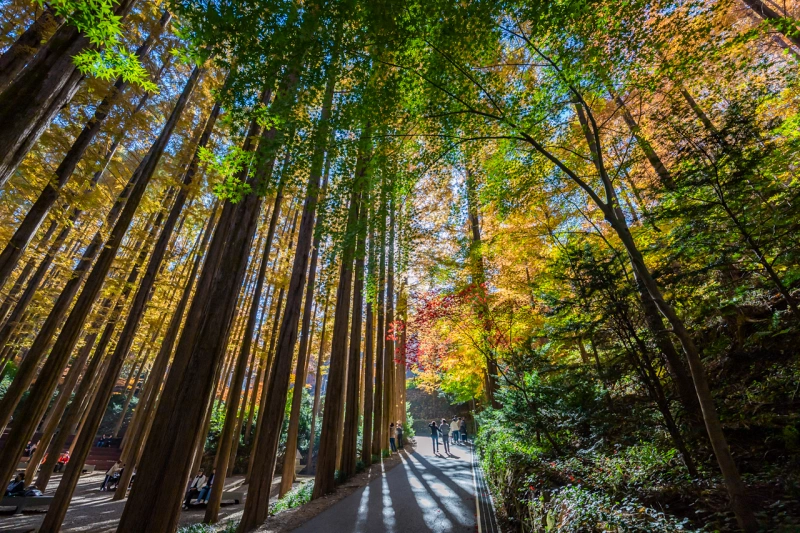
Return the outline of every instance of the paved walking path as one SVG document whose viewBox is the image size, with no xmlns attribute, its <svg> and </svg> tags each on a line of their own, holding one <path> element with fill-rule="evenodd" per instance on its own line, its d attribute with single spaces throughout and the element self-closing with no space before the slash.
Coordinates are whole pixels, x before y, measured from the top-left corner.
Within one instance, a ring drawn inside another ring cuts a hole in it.
<svg viewBox="0 0 800 533">
<path fill-rule="evenodd" d="M 403 462 L 294 531 L 298 533 L 317 533 L 323 531 L 342 533 L 425 533 L 474 532 L 489 533 L 498 532 L 486 490 L 481 488 L 480 479 L 473 463 L 472 449 L 468 446 L 451 446 L 450 455 L 445 455 L 442 447 L 439 455 L 434 455 L 429 436 L 417 437 L 417 450 L 410 453 L 401 452 Z M 479 520 L 475 493 L 482 495 Z"/>
</svg>

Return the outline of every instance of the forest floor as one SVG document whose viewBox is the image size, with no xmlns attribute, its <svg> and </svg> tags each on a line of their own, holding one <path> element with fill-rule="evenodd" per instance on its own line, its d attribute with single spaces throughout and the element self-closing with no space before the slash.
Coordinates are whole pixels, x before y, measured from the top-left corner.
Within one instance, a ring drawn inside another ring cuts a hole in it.
<svg viewBox="0 0 800 533">
<path fill-rule="evenodd" d="M 114 532 L 125 504 L 125 500 L 113 501 L 113 492 L 100 492 L 99 488 L 104 476 L 102 472 L 81 476 L 61 531 L 65 533 L 87 532 L 96 533 Z M 0 512 L 0 531 L 7 533 L 19 533 L 35 531 L 44 519 L 46 510 L 33 508 L 24 510 L 21 514 L 11 515 L 11 509 Z M 223 502 L 220 512 L 220 523 L 240 519 L 244 508 L 243 503 L 237 504 Z M 181 512 L 180 523 L 181 527 L 203 521 L 205 507 L 197 507 Z M 226 480 L 226 491 L 240 491 L 244 476 L 234 476 Z M 53 494 L 60 481 L 61 475 L 53 475 L 45 494 Z M 280 482 L 280 477 L 276 477 L 273 483 L 273 492 L 277 494 L 277 487 Z M 312 478 L 306 476 L 299 476 L 297 485 Z M 272 501 L 276 500 L 278 496 L 273 496 Z"/>
</svg>

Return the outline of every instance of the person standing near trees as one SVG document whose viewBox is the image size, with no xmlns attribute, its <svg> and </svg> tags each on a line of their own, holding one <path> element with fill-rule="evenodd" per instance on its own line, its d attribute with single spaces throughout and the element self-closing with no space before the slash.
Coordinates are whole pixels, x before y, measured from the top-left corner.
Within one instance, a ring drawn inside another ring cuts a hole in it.
<svg viewBox="0 0 800 533">
<path fill-rule="evenodd" d="M 390 447 L 391 451 L 396 452 L 397 452 L 396 439 L 396 433 L 395 426 L 394 422 L 391 422 L 389 428 L 389 435 Z"/>
<path fill-rule="evenodd" d="M 459 439 L 458 437 L 460 429 L 460 420 L 454 416 L 450 425 L 450 431 L 453 437 L 453 443 L 458 444 Z"/>
<path fill-rule="evenodd" d="M 396 435 L 397 441 L 396 443 L 399 450 L 402 450 L 404 446 L 403 439 L 403 431 L 402 422 L 398 421 L 395 427 L 396 427 Z"/>
<path fill-rule="evenodd" d="M 431 432 L 432 445 L 434 454 L 438 454 L 438 439 L 440 431 L 437 425 L 435 420 L 430 423 L 428 427 L 430 428 Z"/>
<path fill-rule="evenodd" d="M 450 427 L 445 419 L 443 418 L 439 427 L 442 439 L 442 443 L 444 448 L 445 454 L 450 455 L 449 441 Z"/>
<path fill-rule="evenodd" d="M 461 440 L 466 446 L 467 442 L 467 423 L 465 418 L 461 418 L 460 421 L 460 426 Z"/>
</svg>

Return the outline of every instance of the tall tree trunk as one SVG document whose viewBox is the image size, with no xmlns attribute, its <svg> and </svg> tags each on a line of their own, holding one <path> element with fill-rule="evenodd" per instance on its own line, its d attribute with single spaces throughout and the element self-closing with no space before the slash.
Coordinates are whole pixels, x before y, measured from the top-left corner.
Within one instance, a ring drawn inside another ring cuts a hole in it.
<svg viewBox="0 0 800 533">
<path fill-rule="evenodd" d="M 315 146 L 306 187 L 302 215 L 280 331 L 276 345 L 273 365 L 270 371 L 264 406 L 262 430 L 254 444 L 253 453 L 255 454 L 244 512 L 238 530 L 243 533 L 257 528 L 268 517 L 270 491 L 275 467 L 294 350 L 297 339 L 299 322 L 313 236 L 326 145 L 329 137 L 331 109 L 337 72 L 339 36 L 337 32 L 329 66 L 321 113 L 314 141 Z M 304 17 L 300 43 L 306 42 L 316 31 L 319 11 L 312 5 Z"/>
<path fill-rule="evenodd" d="M 486 397 L 490 405 L 497 410 L 500 406 L 495 397 L 496 387 L 497 364 L 493 355 L 488 355 L 491 351 L 488 345 L 488 337 L 491 333 L 488 328 L 490 311 L 486 299 L 487 294 L 485 268 L 482 246 L 476 177 L 474 171 L 468 168 L 466 182 L 469 222 L 470 220 L 471 239 L 470 252 L 472 267 L 472 282 L 479 295 L 478 314 L 485 326 L 481 342 L 484 346 L 482 351 L 486 354 L 486 366 L 485 381 Z"/>
<path fill-rule="evenodd" d="M 354 176 L 345 232 L 345 241 L 342 253 L 339 281 L 337 289 L 329 373 L 327 382 L 320 444 L 315 481 L 312 498 L 317 499 L 335 490 L 335 480 L 336 458 L 339 447 L 338 438 L 339 429 L 342 424 L 342 414 L 344 403 L 346 371 L 348 355 L 348 332 L 350 321 L 351 290 L 353 281 L 353 266 L 356 244 L 354 238 L 359 220 L 359 206 L 363 185 L 362 176 L 358 172 Z"/>
<path fill-rule="evenodd" d="M 202 242 L 196 253 L 194 261 L 181 297 L 173 313 L 163 339 L 150 374 L 150 380 L 155 380 L 148 393 L 141 399 L 137 409 L 142 411 L 141 422 L 137 427 L 135 434 L 128 439 L 123 450 L 122 461 L 128 466 L 122 473 L 113 500 L 122 499 L 126 496 L 131 477 L 138 463 L 145 439 L 153 420 L 152 416 L 160 400 L 159 391 L 160 385 L 164 381 L 173 347 L 178 334 L 185 310 L 191 297 L 198 271 L 204 258 L 204 254 L 214 229 L 216 216 L 219 205 L 216 201 L 202 238 Z"/>
<path fill-rule="evenodd" d="M 378 212 L 378 225 L 380 229 L 380 240 L 378 251 L 380 255 L 376 290 L 377 296 L 376 352 L 374 404 L 374 421 L 372 441 L 372 454 L 380 457 L 383 450 L 388 448 L 388 440 L 387 431 L 390 415 L 384 411 L 384 403 L 385 385 L 384 381 L 385 353 L 385 293 L 386 259 L 386 226 L 387 198 L 386 183 L 381 188 L 380 206 Z"/>
<path fill-rule="evenodd" d="M 695 428 L 701 424 L 700 406 L 689 374 L 669 336 L 658 309 L 643 283 L 635 267 L 633 272 L 637 290 L 639 294 L 646 323 L 653 336 L 654 340 L 665 360 L 668 369 L 675 382 L 679 397 L 688 415 L 689 421 Z M 590 125 L 581 105 L 576 105 L 576 111 L 586 140 L 592 154 L 599 154 L 599 149 L 592 134 Z M 657 174 L 666 173 L 662 178 L 662 183 L 671 188 L 675 188 L 674 180 L 653 151 L 654 160 L 650 161 Z M 594 161 L 599 174 L 601 172 L 596 155 Z M 630 116 L 617 96 L 618 105 Z M 639 144 L 644 148 L 646 140 Z M 635 125 L 631 116 L 630 121 Z M 630 126 L 633 133 L 633 126 Z"/>
<path fill-rule="evenodd" d="M 359 421 L 359 407 L 361 364 L 361 343 L 363 316 L 364 269 L 365 261 L 367 214 L 366 203 L 369 161 L 371 156 L 371 127 L 368 123 L 362 133 L 356 166 L 357 180 L 362 183 L 359 198 L 358 214 L 359 218 L 353 234 L 347 237 L 355 240 L 355 258 L 351 328 L 349 344 L 349 358 L 347 372 L 347 386 L 345 402 L 345 413 L 341 471 L 345 479 L 351 477 L 356 473 L 357 449 L 357 440 Z"/>
<path fill-rule="evenodd" d="M 108 272 L 164 150 L 203 70 L 197 66 L 193 71 L 160 134 L 143 161 L 134 173 L 138 177 L 122 210 L 89 275 L 85 284 L 55 342 L 48 358 L 21 411 L 21 422 L 14 425 L 6 443 L 0 463 L 0 480 L 11 476 L 16 466 L 13 462 L 19 459 L 47 405 L 87 317 L 104 282 Z M 59 498 L 59 505 L 50 508 L 55 518 L 62 511 L 55 511 L 63 504 L 63 511 L 56 523 L 46 519 L 44 523 L 57 525 L 52 530 L 58 529 L 73 491 L 69 491 L 69 496 Z M 106 404 L 99 406 L 95 403 L 95 410 L 103 410 Z M 80 475 L 81 464 L 74 467 Z M 66 473 L 61 482 L 68 477 Z"/>
<path fill-rule="evenodd" d="M 365 351 L 364 404 L 361 459 L 365 466 L 372 465 L 373 445 L 373 414 L 375 405 L 374 398 L 375 383 L 374 356 L 374 326 L 373 299 L 370 295 L 366 303 L 364 353 Z M 376 247 L 374 225 L 372 221 L 374 200 L 370 197 L 368 207 L 367 222 L 369 226 L 369 244 L 367 278 L 371 280 L 375 279 L 376 271 Z"/>
<path fill-rule="evenodd" d="M 394 288 L 395 254 L 394 250 L 395 240 L 395 201 L 393 185 L 393 181 L 390 181 L 388 202 L 389 212 L 389 219 L 387 253 L 386 309 L 385 329 L 381 333 L 385 338 L 384 359 L 384 400 L 383 411 L 385 415 L 384 426 L 395 421 L 395 392 L 394 388 L 395 362 L 395 350 L 393 333 L 394 323 L 394 305 L 395 299 Z M 388 435 L 389 430 L 387 426 L 387 445 L 388 449 L 388 440 L 395 435 Z"/>
<path fill-rule="evenodd" d="M 237 203 L 226 203 L 212 241 L 186 321 L 142 457 L 136 481 L 120 520 L 118 532 L 160 531 L 171 532 L 177 527 L 178 511 L 193 460 L 188 451 L 193 449 L 206 414 L 205 409 L 211 398 L 214 379 L 221 365 L 227 348 L 239 292 L 247 269 L 249 252 L 256 232 L 262 197 L 256 194 L 248 194 Z M 277 129 L 273 126 L 259 144 L 258 158 L 269 162 L 263 176 L 271 176 L 275 155 L 282 139 Z M 279 94 L 269 109 L 272 115 L 281 118 L 286 117 L 294 99 L 284 100 L 284 94 Z M 244 152 L 251 152 L 253 139 L 258 138 L 261 127 L 253 120 L 245 142 Z M 238 176 L 257 190 L 264 185 L 245 168 Z M 268 101 L 270 90 L 264 90 L 262 102 Z"/>
<path fill-rule="evenodd" d="M 5 183 L 64 105 L 70 101 L 77 89 L 82 76 L 73 61 L 74 56 L 92 47 L 89 36 L 82 34 L 73 26 L 63 24 L 18 77 L 0 95 L 0 123 L 3 127 L 0 131 L 0 187 Z M 121 0 L 114 10 L 115 16 L 125 19 L 137 0 Z"/>
<path fill-rule="evenodd" d="M 67 152 L 54 174 L 47 182 L 44 188 L 5 247 L 0 254 L 0 288 L 4 285 L 16 266 L 21 256 L 59 196 L 63 188 L 68 182 L 92 141 L 100 131 L 115 102 L 129 84 L 120 76 L 106 96 L 95 109 L 94 115 L 86 124 Z M 171 15 L 167 10 L 160 20 L 158 29 L 150 34 L 137 50 L 136 57 L 141 60 L 148 54 L 157 37 L 169 22 Z"/>
<path fill-rule="evenodd" d="M 0 95 L 10 85 L 41 48 L 45 39 L 59 28 L 64 23 L 64 18 L 57 15 L 50 7 L 46 7 L 35 20 L 0 57 Z"/>
<path fill-rule="evenodd" d="M 295 476 L 294 465 L 296 458 L 299 421 L 302 404 L 302 392 L 305 386 L 307 375 L 310 329 L 319 254 L 322 232 L 317 230 L 314 237 L 305 296 L 304 309 L 302 319 L 300 339 L 290 415 L 279 493 L 280 498 L 290 490 Z M 321 201 L 325 196 L 328 184 L 330 165 L 330 155 L 327 160 L 322 186 L 320 192 L 320 211 L 317 224 L 321 226 L 323 214 Z M 311 451 L 309 451 L 309 465 L 310 463 Z M 313 436 L 310 448 L 313 448 Z"/>
<path fill-rule="evenodd" d="M 330 280 L 326 290 L 326 298 L 323 313 L 323 319 L 320 334 L 319 348 L 317 356 L 314 398 L 312 406 L 312 417 L 310 427 L 310 441 L 308 465 L 306 469 L 306 474 L 314 474 L 316 470 L 316 456 L 314 452 L 314 447 L 316 439 L 316 429 L 319 412 L 319 408 L 323 376 L 322 372 L 328 314 L 328 308 L 330 289 Z"/>
</svg>

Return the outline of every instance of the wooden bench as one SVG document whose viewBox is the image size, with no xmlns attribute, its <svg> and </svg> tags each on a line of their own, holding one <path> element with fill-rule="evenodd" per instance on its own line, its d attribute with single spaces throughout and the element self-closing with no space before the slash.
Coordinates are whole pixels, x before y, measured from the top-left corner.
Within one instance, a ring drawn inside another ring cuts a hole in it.
<svg viewBox="0 0 800 533">
<path fill-rule="evenodd" d="M 240 504 L 245 498 L 245 493 L 240 491 L 224 491 L 222 495 L 222 501 L 232 501 L 236 504 Z"/>
<path fill-rule="evenodd" d="M 96 465 L 87 465 L 89 464 L 83 466 L 82 473 L 91 473 L 95 471 L 96 467 Z"/>
<path fill-rule="evenodd" d="M 16 471 L 23 471 L 27 470 L 28 463 L 26 462 L 19 462 L 16 469 L 18 470 Z"/>
<path fill-rule="evenodd" d="M 42 506 L 49 507 L 55 496 L 43 496 L 25 497 L 19 496 L 15 497 L 7 496 L 0 501 L 0 507 L 15 507 L 14 514 L 20 514 L 25 507 L 38 507 Z"/>
</svg>

